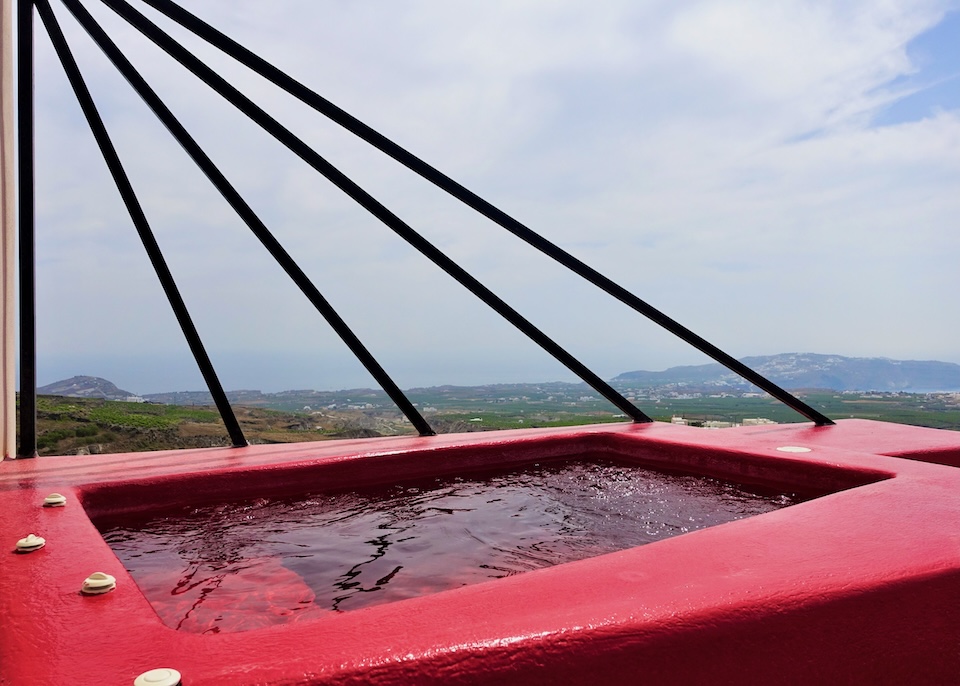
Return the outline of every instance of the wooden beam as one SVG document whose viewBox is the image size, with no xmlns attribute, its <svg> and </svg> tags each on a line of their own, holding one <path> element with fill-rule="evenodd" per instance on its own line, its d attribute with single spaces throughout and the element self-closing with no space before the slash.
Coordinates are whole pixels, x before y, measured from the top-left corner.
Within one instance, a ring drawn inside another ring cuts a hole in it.
<svg viewBox="0 0 960 686">
<path fill-rule="evenodd" d="M 0 243 L 0 330 L 0 442 L 4 458 L 14 458 L 16 454 L 16 417 L 15 384 L 16 328 L 15 319 L 16 299 L 15 274 L 16 252 L 16 193 L 14 103 L 13 34 L 14 19 L 11 0 L 3 0 L 0 15 L 0 206 L 2 218 L 2 239 Z"/>
</svg>

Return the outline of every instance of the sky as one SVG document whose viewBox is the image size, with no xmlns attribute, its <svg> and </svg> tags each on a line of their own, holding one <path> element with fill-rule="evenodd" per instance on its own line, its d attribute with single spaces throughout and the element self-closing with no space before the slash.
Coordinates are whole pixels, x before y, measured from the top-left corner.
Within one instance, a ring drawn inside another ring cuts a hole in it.
<svg viewBox="0 0 960 686">
<path fill-rule="evenodd" d="M 960 192 L 960 0 L 724 0 L 484 1 L 183 0 L 183 6 L 734 357 L 797 352 L 960 362 Z M 400 387 L 576 380 L 568 371 L 98 2 L 83 1 Z M 225 388 L 263 390 L 374 387 L 374 382 L 58 2 L 52 3 Z M 38 384 L 81 374 L 101 376 L 134 393 L 201 389 L 201 378 L 39 21 L 36 48 Z M 629 371 L 710 362 L 702 354 L 622 305 L 135 0 L 134 4 L 320 153 L 603 378 Z"/>
</svg>

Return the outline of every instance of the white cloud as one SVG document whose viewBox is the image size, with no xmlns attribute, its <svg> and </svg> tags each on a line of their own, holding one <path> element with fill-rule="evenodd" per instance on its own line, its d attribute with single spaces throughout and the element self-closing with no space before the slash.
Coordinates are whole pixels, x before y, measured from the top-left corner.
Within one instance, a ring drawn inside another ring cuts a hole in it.
<svg viewBox="0 0 960 686">
<path fill-rule="evenodd" d="M 949 2 L 700 2 L 695 4 L 608 2 L 594 8 L 571 2 L 352 3 L 286 1 L 283 13 L 264 3 L 220 1 L 190 7 L 298 78 L 736 356 L 796 350 L 959 360 L 957 323 L 943 316 L 948 292 L 960 286 L 956 274 L 960 123 L 956 111 L 897 126 L 871 127 L 872 114 L 898 94 L 890 82 L 915 70 L 905 45 L 942 18 Z M 323 180 L 251 126 L 136 36 L 117 34 L 151 81 L 345 316 L 416 383 L 441 383 L 427 368 L 457 355 L 506 369 L 509 350 L 476 305 Z M 204 48 L 196 47 L 260 103 L 404 218 L 605 374 L 696 361 L 698 357 L 563 275 L 562 271 L 271 87 Z M 145 203 L 200 321 L 225 351 L 274 350 L 289 354 L 338 348 L 284 284 L 237 221 L 154 123 L 142 128 L 143 109 L 87 47 L 82 60 Z M 59 294 L 63 283 L 80 283 L 96 299 L 118 299 L 133 328 L 150 326 L 151 311 L 127 312 L 140 287 L 118 290 L 143 264 L 127 257 L 136 244 L 112 238 L 125 217 L 88 142 L 72 143 L 86 136 L 48 54 L 41 50 L 38 72 L 41 246 L 49 277 L 62 285 L 42 292 L 43 350 L 54 357 L 73 345 L 67 333 L 85 326 Z M 555 365 L 521 352 L 529 369 L 556 376 Z M 240 317 L 225 313 L 221 302 L 239 297 L 248 305 Z M 107 279 L 81 266 L 110 260 Z M 117 350 L 133 338 L 111 327 Z M 120 25 L 107 11 L 91 6 L 112 28 Z"/>
</svg>

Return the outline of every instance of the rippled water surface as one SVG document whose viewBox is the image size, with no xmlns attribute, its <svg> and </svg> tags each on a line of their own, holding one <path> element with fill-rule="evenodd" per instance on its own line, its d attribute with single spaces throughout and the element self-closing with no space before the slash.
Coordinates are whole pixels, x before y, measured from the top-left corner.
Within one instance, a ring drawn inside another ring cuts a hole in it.
<svg viewBox="0 0 960 686">
<path fill-rule="evenodd" d="M 158 516 L 97 524 L 166 624 L 189 631 L 210 632 L 245 630 L 427 594 L 620 550 L 790 505 L 798 500 L 790 494 L 762 494 L 709 478 L 661 473 L 634 466 L 598 461 L 581 461 L 529 466 L 517 471 L 470 477 L 452 477 L 359 491 L 196 507 Z"/>
</svg>

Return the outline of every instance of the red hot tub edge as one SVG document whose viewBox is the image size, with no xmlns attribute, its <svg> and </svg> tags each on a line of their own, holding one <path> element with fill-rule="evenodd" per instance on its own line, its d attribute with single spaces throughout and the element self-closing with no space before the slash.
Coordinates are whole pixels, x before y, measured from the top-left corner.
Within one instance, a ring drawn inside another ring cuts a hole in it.
<svg viewBox="0 0 960 686">
<path fill-rule="evenodd" d="M 888 456 L 934 454 L 940 463 L 960 455 L 960 434 L 851 419 L 828 428 L 799 425 L 713 431 L 667 425 L 621 425 L 412 438 L 19 461 L 0 465 L 0 529 L 9 542 L 0 577 L 0 616 L 5 617 L 0 653 L 0 684 L 47 684 L 72 678 L 83 683 L 131 684 L 138 674 L 162 666 L 179 670 L 184 684 L 617 683 L 745 683 L 945 683 L 960 674 L 960 540 L 955 533 L 960 507 L 960 469 Z M 289 625 L 223 635 L 184 634 L 165 627 L 93 525 L 86 510 L 119 512 L 179 500 L 215 500 L 265 488 L 292 492 L 308 481 L 355 486 L 420 476 L 558 459 L 585 452 L 613 455 L 648 466 L 718 477 L 740 483 L 781 487 L 820 497 L 788 508 L 636 548 L 464 588 Z M 79 594 L 84 578 L 96 570 L 117 577 L 117 590 L 94 598 Z M 25 555 L 12 553 L 16 541 L 31 532 L 47 538 L 45 548 Z M 55 490 L 68 496 L 67 508 L 42 508 L 43 497 Z M 778 451 L 789 446 L 809 448 L 807 453 Z"/>
</svg>

